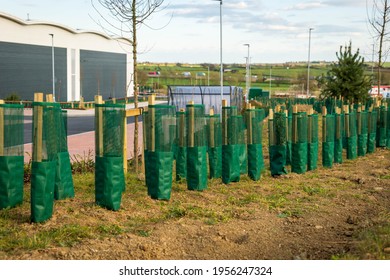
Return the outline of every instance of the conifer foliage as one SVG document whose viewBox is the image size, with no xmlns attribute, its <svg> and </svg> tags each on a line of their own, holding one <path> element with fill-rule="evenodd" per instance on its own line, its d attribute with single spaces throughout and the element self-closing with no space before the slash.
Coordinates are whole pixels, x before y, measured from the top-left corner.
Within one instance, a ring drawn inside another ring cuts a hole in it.
<svg viewBox="0 0 390 280">
<path fill-rule="evenodd" d="M 339 98 L 343 97 L 346 100 L 353 102 L 361 102 L 365 100 L 369 97 L 368 93 L 371 87 L 371 77 L 365 74 L 365 69 L 364 58 L 360 56 L 359 49 L 354 53 L 352 51 L 352 44 L 350 41 L 349 45 L 344 47 L 340 46 L 340 51 L 336 53 L 338 59 L 337 63 L 332 64 L 331 69 L 328 71 L 326 76 L 322 75 L 319 79 L 319 84 L 321 88 L 321 96 L 324 98 L 330 97 Z"/>
</svg>

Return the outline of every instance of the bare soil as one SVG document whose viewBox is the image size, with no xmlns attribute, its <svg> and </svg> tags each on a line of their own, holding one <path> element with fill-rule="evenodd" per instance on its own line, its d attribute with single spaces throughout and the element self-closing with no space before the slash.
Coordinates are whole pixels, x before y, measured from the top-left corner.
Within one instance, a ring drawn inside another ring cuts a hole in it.
<svg viewBox="0 0 390 280">
<path fill-rule="evenodd" d="M 378 150 L 373 154 L 337 165 L 331 169 L 319 168 L 301 175 L 290 174 L 274 179 L 266 172 L 260 181 L 254 182 L 244 175 L 240 182 L 226 186 L 219 180 L 211 180 L 207 191 L 195 192 L 186 190 L 186 182 L 174 183 L 170 201 L 151 200 L 147 195 L 143 181 L 130 176 L 120 211 L 113 212 L 94 205 L 93 178 L 75 179 L 76 198 L 56 202 L 53 218 L 42 224 L 29 224 L 29 205 L 9 210 L 9 222 L 14 224 L 20 234 L 32 242 L 33 238 L 43 238 L 42 233 L 48 233 L 45 245 L 40 248 L 29 248 L 19 245 L 12 250 L 0 250 L 0 259 L 108 259 L 157 260 L 264 259 L 330 259 L 349 255 L 359 259 L 390 258 L 388 254 L 374 253 L 368 249 L 363 249 L 362 232 L 389 224 L 390 216 L 390 150 Z M 377 250 L 383 252 L 390 244 L 387 236 Z M 59 240 L 52 232 L 66 232 Z M 65 230 L 71 226 L 76 227 L 75 234 Z"/>
</svg>

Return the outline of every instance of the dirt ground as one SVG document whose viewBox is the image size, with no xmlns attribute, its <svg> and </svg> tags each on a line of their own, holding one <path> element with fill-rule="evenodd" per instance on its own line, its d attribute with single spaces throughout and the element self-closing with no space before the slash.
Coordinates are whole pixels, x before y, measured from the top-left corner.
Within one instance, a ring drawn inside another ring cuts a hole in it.
<svg viewBox="0 0 390 280">
<path fill-rule="evenodd" d="M 17 245 L 12 249 L 0 251 L 0 259 L 87 259 L 190 260 L 232 259 L 236 260 L 255 259 L 330 259 L 340 256 L 352 255 L 357 259 L 390 258 L 387 252 L 390 242 L 389 236 L 382 236 L 383 241 L 375 254 L 369 249 L 361 249 L 365 244 L 361 234 L 376 227 L 389 226 L 390 216 L 390 150 L 378 150 L 373 154 L 337 165 L 330 169 L 323 168 L 300 175 L 291 173 L 279 178 L 271 178 L 267 172 L 260 181 L 254 182 L 244 176 L 240 182 L 225 186 L 218 180 L 211 180 L 207 190 L 202 192 L 187 191 L 185 182 L 173 184 L 171 201 L 156 201 L 147 197 L 144 182 L 133 178 L 128 182 L 126 191 L 123 196 L 121 209 L 116 213 L 94 205 L 93 178 L 75 179 L 76 198 L 56 202 L 53 218 L 44 224 L 32 224 L 28 222 L 29 205 L 9 210 L 7 223 L 15 223 L 16 237 L 22 235 L 28 240 L 43 239 L 43 233 L 57 233 L 47 235 L 44 246 L 39 248 Z M 69 231 L 70 226 L 78 230 Z"/>
</svg>

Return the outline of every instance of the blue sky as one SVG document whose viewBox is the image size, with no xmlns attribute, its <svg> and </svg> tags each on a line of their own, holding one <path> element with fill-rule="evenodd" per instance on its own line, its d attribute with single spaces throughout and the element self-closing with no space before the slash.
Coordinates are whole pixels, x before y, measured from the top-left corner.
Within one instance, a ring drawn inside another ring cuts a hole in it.
<svg viewBox="0 0 390 280">
<path fill-rule="evenodd" d="M 243 1 L 237 0 L 224 0 L 222 5 L 223 21 L 223 62 L 228 63 L 245 63 L 248 48 L 242 44 L 250 44 L 251 63 L 276 63 L 290 61 L 308 61 L 309 28 L 313 28 L 311 40 L 311 60 L 319 60 L 334 61 L 339 47 L 352 41 L 354 50 L 358 48 L 367 61 L 371 60 L 373 42 L 369 33 L 367 22 L 366 0 L 326 0 L 320 1 L 298 0 L 280 0 L 276 1 L 252 0 Z M 187 1 L 165 0 L 165 9 L 153 15 L 147 24 L 153 29 L 144 26 L 138 31 L 139 43 L 139 61 L 162 62 L 202 63 L 206 62 L 219 63 L 219 2 L 208 0 Z M 43 20 L 63 24 L 75 29 L 87 29 L 105 32 L 97 22 L 100 18 L 91 5 L 90 0 L 0 0 L 0 11 L 8 13 L 26 20 L 28 13 L 31 20 Z"/>
</svg>

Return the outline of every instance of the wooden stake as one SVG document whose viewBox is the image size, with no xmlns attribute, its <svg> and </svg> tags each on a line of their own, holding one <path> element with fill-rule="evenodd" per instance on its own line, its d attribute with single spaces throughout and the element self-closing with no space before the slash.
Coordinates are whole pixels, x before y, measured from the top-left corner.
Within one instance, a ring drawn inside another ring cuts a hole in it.
<svg viewBox="0 0 390 280">
<path fill-rule="evenodd" d="M 327 136 L 327 120 L 326 118 L 327 114 L 327 110 L 325 106 L 323 106 L 322 109 L 323 122 L 322 126 L 322 130 L 323 142 L 326 142 Z"/>
<path fill-rule="evenodd" d="M 209 136 L 210 134 L 209 142 L 209 146 L 212 148 L 216 147 L 215 146 L 215 130 L 214 132 L 215 127 L 214 110 L 212 107 L 210 110 L 209 116 L 210 114 L 210 124 L 209 129 L 210 131 Z"/>
<path fill-rule="evenodd" d="M 274 114 L 273 109 L 269 109 L 269 119 L 272 120 L 274 119 Z"/>
<path fill-rule="evenodd" d="M 104 153 L 103 148 L 103 108 L 99 107 L 95 107 L 95 141 L 96 155 L 100 157 L 102 157 Z M 96 95 L 95 98 L 95 104 L 103 104 L 102 96 L 100 95 Z"/>
<path fill-rule="evenodd" d="M 309 111 L 308 116 L 308 143 L 312 143 L 312 138 L 313 134 L 312 136 L 313 119 L 312 117 L 313 113 L 314 113 L 312 107 Z"/>
<path fill-rule="evenodd" d="M 195 138 L 194 133 L 195 135 L 195 110 L 193 106 L 194 105 L 194 101 L 190 101 L 188 104 L 192 106 L 188 107 L 188 129 L 188 147 L 194 147 Z"/>
<path fill-rule="evenodd" d="M 341 137 L 341 110 L 340 108 L 336 108 L 336 125 L 335 129 L 336 139 L 340 139 Z"/>
<path fill-rule="evenodd" d="M 292 139 L 293 143 L 297 143 L 298 141 L 298 111 L 298 107 L 299 106 L 295 105 L 293 107 L 293 114 L 292 119 L 293 117 L 292 130 Z"/>
<path fill-rule="evenodd" d="M 226 110 L 223 110 L 224 107 L 227 107 L 227 100 L 222 100 L 222 127 L 223 145 L 227 145 L 228 143 L 228 126 L 227 128 L 228 122 L 228 118 Z"/>
<path fill-rule="evenodd" d="M 128 171 L 127 152 L 127 112 L 125 112 L 123 119 L 123 124 L 124 128 L 123 135 L 123 165 L 125 175 Z M 134 155 L 134 157 L 138 156 L 138 154 L 136 155 Z"/>
<path fill-rule="evenodd" d="M 180 109 L 181 114 L 179 116 L 179 147 L 185 147 L 185 115 L 185 111 L 184 109 Z"/>
<path fill-rule="evenodd" d="M 350 125 L 349 120 L 350 122 L 349 108 L 345 114 L 345 125 L 346 137 L 350 137 L 350 128 L 349 130 Z"/>
<path fill-rule="evenodd" d="M 33 153 L 34 160 L 37 162 L 41 162 L 43 157 L 43 152 L 42 154 L 43 148 L 43 107 L 39 104 L 34 112 L 34 137 L 35 137 Z M 34 96 L 34 101 L 37 102 L 43 102 L 43 93 L 35 93 Z"/>
<path fill-rule="evenodd" d="M 288 114 L 288 110 L 285 110 L 285 114 L 286 118 L 285 117 L 286 121 L 285 123 L 286 125 L 286 141 L 289 141 L 289 136 L 290 138 L 289 131 L 289 127 Z"/>
<path fill-rule="evenodd" d="M 358 133 L 358 135 L 360 135 L 362 130 L 362 122 L 361 109 L 362 108 L 358 107 L 357 116 L 357 123 L 358 129 L 357 127 Z"/>
<path fill-rule="evenodd" d="M 149 117 L 150 141 L 149 146 L 150 144 L 150 148 L 149 150 L 153 152 L 155 151 L 155 108 L 153 107 L 149 107 L 148 110 Z M 154 95 L 150 95 L 148 99 L 148 105 L 151 106 L 155 105 L 155 95 L 153 94 Z"/>
<path fill-rule="evenodd" d="M 53 95 L 54 94 L 46 94 L 46 102 L 52 102 L 50 103 L 54 102 Z"/>
<path fill-rule="evenodd" d="M 269 145 L 274 145 L 275 143 L 274 127 L 273 126 L 274 113 L 273 109 L 269 109 L 269 115 L 268 119 L 269 123 Z"/>
<path fill-rule="evenodd" d="M 2 107 L 0 107 L 0 156 L 3 156 L 4 154 L 4 108 Z M 0 104 L 4 104 L 4 101 L 2 100 L 0 100 Z"/>
<path fill-rule="evenodd" d="M 247 144 L 253 144 L 253 135 L 252 124 L 253 112 L 251 108 L 251 104 L 248 104 L 248 110 L 247 127 Z"/>
</svg>

